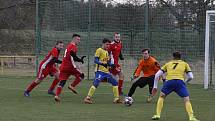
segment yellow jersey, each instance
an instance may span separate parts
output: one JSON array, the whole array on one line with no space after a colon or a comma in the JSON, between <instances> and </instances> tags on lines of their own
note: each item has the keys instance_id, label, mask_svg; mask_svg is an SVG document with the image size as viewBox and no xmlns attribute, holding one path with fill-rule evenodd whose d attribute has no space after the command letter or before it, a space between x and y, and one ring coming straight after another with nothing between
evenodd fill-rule
<instances>
[{"instance_id":1,"label":"yellow jersey","mask_svg":"<svg viewBox=\"0 0 215 121\"><path fill-rule=\"evenodd\" d=\"M98 57L100 62L104 64L107 64L110 58L109 55L108 51L105 50L101 48L98 48L95 53L95 57ZM95 71L101 71L107 73L109 73L109 67L105 68L104 66L96 64L95 67Z\"/></svg>"},{"instance_id":2,"label":"yellow jersey","mask_svg":"<svg viewBox=\"0 0 215 121\"><path fill-rule=\"evenodd\" d=\"M166 78L168 80L172 80L176 79L185 80L185 76L184 78L185 73L191 72L190 66L185 62L181 60L173 60L169 62L164 65L161 69L163 71L167 73Z\"/></svg>"}]
</instances>

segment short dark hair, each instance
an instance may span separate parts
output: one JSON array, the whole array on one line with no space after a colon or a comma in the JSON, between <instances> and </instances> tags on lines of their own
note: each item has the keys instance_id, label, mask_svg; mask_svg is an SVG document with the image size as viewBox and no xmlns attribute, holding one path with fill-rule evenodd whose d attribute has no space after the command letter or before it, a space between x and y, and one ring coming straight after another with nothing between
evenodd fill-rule
<instances>
[{"instance_id":1,"label":"short dark hair","mask_svg":"<svg viewBox=\"0 0 215 121\"><path fill-rule=\"evenodd\" d=\"M107 43L111 43L111 42L108 38L104 38L103 40L103 44L109 42Z\"/></svg>"},{"instance_id":2,"label":"short dark hair","mask_svg":"<svg viewBox=\"0 0 215 121\"><path fill-rule=\"evenodd\" d=\"M63 43L63 41L59 40L60 41L56 41L56 45Z\"/></svg>"},{"instance_id":3,"label":"short dark hair","mask_svg":"<svg viewBox=\"0 0 215 121\"><path fill-rule=\"evenodd\" d=\"M78 34L73 34L72 38L77 37L82 37Z\"/></svg>"},{"instance_id":4,"label":"short dark hair","mask_svg":"<svg viewBox=\"0 0 215 121\"><path fill-rule=\"evenodd\" d=\"M114 35L119 34L118 32L115 32Z\"/></svg>"},{"instance_id":5,"label":"short dark hair","mask_svg":"<svg viewBox=\"0 0 215 121\"><path fill-rule=\"evenodd\" d=\"M181 52L177 51L173 53L174 60L175 59L181 59Z\"/></svg>"},{"instance_id":6,"label":"short dark hair","mask_svg":"<svg viewBox=\"0 0 215 121\"><path fill-rule=\"evenodd\" d=\"M149 48L146 48L142 49L142 52L148 51L148 53L150 53L150 49Z\"/></svg>"}]
</instances>

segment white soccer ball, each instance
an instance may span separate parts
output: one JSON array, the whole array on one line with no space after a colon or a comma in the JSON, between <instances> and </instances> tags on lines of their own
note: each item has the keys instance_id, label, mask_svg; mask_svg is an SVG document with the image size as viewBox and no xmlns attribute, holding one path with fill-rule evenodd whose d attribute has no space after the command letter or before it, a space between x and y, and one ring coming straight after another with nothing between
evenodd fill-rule
<instances>
[{"instance_id":1,"label":"white soccer ball","mask_svg":"<svg viewBox=\"0 0 215 121\"><path fill-rule=\"evenodd\" d=\"M131 97L125 97L124 100L124 105L127 106L131 106L134 102L133 98Z\"/></svg>"}]
</instances>

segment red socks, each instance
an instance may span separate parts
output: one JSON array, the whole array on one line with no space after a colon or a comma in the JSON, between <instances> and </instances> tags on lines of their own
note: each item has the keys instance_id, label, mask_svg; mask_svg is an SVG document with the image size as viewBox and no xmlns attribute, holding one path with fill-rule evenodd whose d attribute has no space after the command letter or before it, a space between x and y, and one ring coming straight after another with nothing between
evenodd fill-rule
<instances>
[{"instance_id":1,"label":"red socks","mask_svg":"<svg viewBox=\"0 0 215 121\"><path fill-rule=\"evenodd\" d=\"M123 81L124 80L119 80L118 83L118 89L120 95L122 93Z\"/></svg>"},{"instance_id":2,"label":"red socks","mask_svg":"<svg viewBox=\"0 0 215 121\"><path fill-rule=\"evenodd\" d=\"M59 79L55 79L52 83L49 89L49 90L53 91L56 86L59 82L60 80Z\"/></svg>"},{"instance_id":3,"label":"red socks","mask_svg":"<svg viewBox=\"0 0 215 121\"><path fill-rule=\"evenodd\" d=\"M31 92L33 88L34 89L38 84L38 82L37 84L34 80L28 87L26 91Z\"/></svg>"}]
</instances>

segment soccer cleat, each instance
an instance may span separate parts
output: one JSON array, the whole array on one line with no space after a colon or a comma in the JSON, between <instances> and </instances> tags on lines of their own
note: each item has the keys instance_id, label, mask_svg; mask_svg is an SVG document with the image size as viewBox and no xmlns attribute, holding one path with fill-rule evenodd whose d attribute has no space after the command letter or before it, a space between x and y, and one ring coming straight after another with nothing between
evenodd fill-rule
<instances>
[{"instance_id":1,"label":"soccer cleat","mask_svg":"<svg viewBox=\"0 0 215 121\"><path fill-rule=\"evenodd\" d=\"M55 94L53 90L48 90L48 94L55 96Z\"/></svg>"},{"instance_id":2,"label":"soccer cleat","mask_svg":"<svg viewBox=\"0 0 215 121\"><path fill-rule=\"evenodd\" d=\"M193 117L190 118L189 121L201 121L197 119L193 116Z\"/></svg>"},{"instance_id":3,"label":"soccer cleat","mask_svg":"<svg viewBox=\"0 0 215 121\"><path fill-rule=\"evenodd\" d=\"M153 100L153 96L149 95L149 97L147 99L147 103L151 103Z\"/></svg>"},{"instance_id":4,"label":"soccer cleat","mask_svg":"<svg viewBox=\"0 0 215 121\"><path fill-rule=\"evenodd\" d=\"M158 115L154 115L152 118L152 120L159 120L160 118L160 116Z\"/></svg>"},{"instance_id":5,"label":"soccer cleat","mask_svg":"<svg viewBox=\"0 0 215 121\"><path fill-rule=\"evenodd\" d=\"M28 91L24 91L24 96L26 97L30 97L30 93Z\"/></svg>"},{"instance_id":6,"label":"soccer cleat","mask_svg":"<svg viewBox=\"0 0 215 121\"><path fill-rule=\"evenodd\" d=\"M68 89L70 89L74 94L78 94L76 90L75 91L75 87L73 87L70 85L69 84Z\"/></svg>"},{"instance_id":7,"label":"soccer cleat","mask_svg":"<svg viewBox=\"0 0 215 121\"><path fill-rule=\"evenodd\" d=\"M90 97L88 96L84 99L84 103L88 104L92 104L93 103Z\"/></svg>"},{"instance_id":8,"label":"soccer cleat","mask_svg":"<svg viewBox=\"0 0 215 121\"><path fill-rule=\"evenodd\" d=\"M56 96L54 97L55 101L59 103L60 101L60 97L58 96Z\"/></svg>"},{"instance_id":9,"label":"soccer cleat","mask_svg":"<svg viewBox=\"0 0 215 121\"><path fill-rule=\"evenodd\" d=\"M115 104L122 104L123 103L121 99L119 98L115 98L113 102Z\"/></svg>"}]
</instances>

